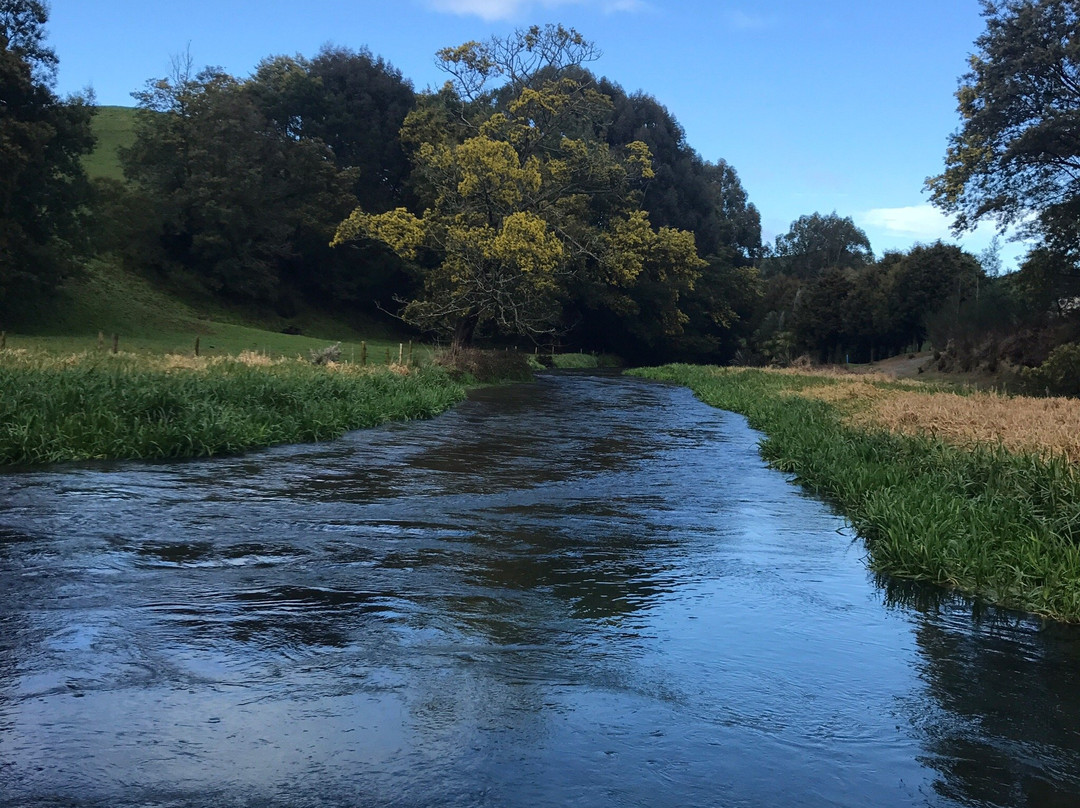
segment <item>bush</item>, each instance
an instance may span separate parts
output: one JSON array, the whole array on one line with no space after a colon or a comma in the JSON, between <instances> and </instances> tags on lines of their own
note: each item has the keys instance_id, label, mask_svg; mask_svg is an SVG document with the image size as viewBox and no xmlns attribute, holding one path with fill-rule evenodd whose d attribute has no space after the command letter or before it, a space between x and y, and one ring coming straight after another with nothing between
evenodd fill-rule
<instances>
[{"instance_id":1,"label":"bush","mask_svg":"<svg viewBox=\"0 0 1080 808\"><path fill-rule=\"evenodd\" d=\"M1052 351L1044 362L1037 368L1026 368L1023 372L1023 378L1033 393L1044 393L1067 396L1080 396L1080 344L1071 343L1058 346Z\"/></svg>"},{"instance_id":2,"label":"bush","mask_svg":"<svg viewBox=\"0 0 1080 808\"><path fill-rule=\"evenodd\" d=\"M317 350L310 350L309 353L311 358L311 362L316 365L324 365L333 362L338 362L341 358L341 343L338 342L333 345Z\"/></svg>"}]
</instances>

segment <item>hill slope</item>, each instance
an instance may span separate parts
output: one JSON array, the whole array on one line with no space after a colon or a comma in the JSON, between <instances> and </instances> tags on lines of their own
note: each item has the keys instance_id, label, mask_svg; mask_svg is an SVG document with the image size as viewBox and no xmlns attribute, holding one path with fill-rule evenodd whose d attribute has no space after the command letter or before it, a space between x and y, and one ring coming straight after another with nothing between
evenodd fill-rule
<instances>
[{"instance_id":1,"label":"hill slope","mask_svg":"<svg viewBox=\"0 0 1080 808\"><path fill-rule=\"evenodd\" d=\"M130 146L134 140L134 127L137 110L133 108L113 106L98 107L92 121L92 126L97 142L94 152L84 158L83 164L90 178L105 178L123 181L124 177L118 155L118 149Z\"/></svg>"}]
</instances>

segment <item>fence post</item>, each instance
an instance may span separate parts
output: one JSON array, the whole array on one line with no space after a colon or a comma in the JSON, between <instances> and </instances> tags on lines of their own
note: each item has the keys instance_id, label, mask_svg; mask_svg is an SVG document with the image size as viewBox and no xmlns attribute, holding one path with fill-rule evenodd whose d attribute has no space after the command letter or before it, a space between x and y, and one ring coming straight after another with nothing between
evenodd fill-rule
<instances>
[{"instance_id":1,"label":"fence post","mask_svg":"<svg viewBox=\"0 0 1080 808\"><path fill-rule=\"evenodd\" d=\"M367 348L366 341L361 341L361 366L366 366L367 362Z\"/></svg>"},{"instance_id":2,"label":"fence post","mask_svg":"<svg viewBox=\"0 0 1080 808\"><path fill-rule=\"evenodd\" d=\"M411 367L413 363L413 340L410 339L409 343L408 354L408 365Z\"/></svg>"},{"instance_id":3,"label":"fence post","mask_svg":"<svg viewBox=\"0 0 1080 808\"><path fill-rule=\"evenodd\" d=\"M194 349L194 353L195 357L200 357L200 337L196 336Z\"/></svg>"},{"instance_id":4,"label":"fence post","mask_svg":"<svg viewBox=\"0 0 1080 808\"><path fill-rule=\"evenodd\" d=\"M114 333L113 337L112 352L114 355L118 353L118 341L119 339L118 334Z\"/></svg>"}]
</instances>

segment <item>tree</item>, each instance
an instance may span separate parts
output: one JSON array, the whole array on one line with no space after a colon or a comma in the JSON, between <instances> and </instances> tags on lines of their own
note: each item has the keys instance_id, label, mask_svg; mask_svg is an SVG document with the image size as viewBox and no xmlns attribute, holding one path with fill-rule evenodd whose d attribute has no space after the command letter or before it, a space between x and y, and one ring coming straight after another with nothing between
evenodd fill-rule
<instances>
[{"instance_id":1,"label":"tree","mask_svg":"<svg viewBox=\"0 0 1080 808\"><path fill-rule=\"evenodd\" d=\"M811 283L806 286L796 300L792 325L797 345L803 350L815 352L820 361L840 361L843 357L843 349L851 343L851 335L847 316L849 312L848 300L853 290L853 273L836 266L829 266Z\"/></svg>"},{"instance_id":2,"label":"tree","mask_svg":"<svg viewBox=\"0 0 1080 808\"><path fill-rule=\"evenodd\" d=\"M324 249L338 221L356 202L348 189L354 175L337 169L326 146L317 139L296 138L263 113L248 85L213 67L192 75L190 58L175 59L171 77L150 81L144 90L135 94L141 110L133 146L121 152L126 172L155 210L154 232L148 233L147 257L167 274L179 270L195 276L210 289L232 300L287 304L284 280L318 270L317 250Z\"/></svg>"},{"instance_id":3,"label":"tree","mask_svg":"<svg viewBox=\"0 0 1080 808\"><path fill-rule=\"evenodd\" d=\"M59 99L51 89L57 58L44 44L45 6L34 0L0 0L0 158L0 309L9 311L53 290L65 275L77 269L72 256L81 251L83 206L90 194L80 158L92 149L94 141L90 126L92 106L83 98Z\"/></svg>"},{"instance_id":4,"label":"tree","mask_svg":"<svg viewBox=\"0 0 1080 808\"><path fill-rule=\"evenodd\" d=\"M836 212L826 215L815 213L801 217L792 223L788 233L777 237L770 266L773 273L782 273L805 279L815 278L828 268L850 269L865 266L874 259L870 243L864 231L857 227L850 217L840 217Z\"/></svg>"},{"instance_id":5,"label":"tree","mask_svg":"<svg viewBox=\"0 0 1080 808\"><path fill-rule=\"evenodd\" d=\"M6 48L31 67L35 79L41 83L51 86L54 80L58 59L54 51L45 44L45 28L48 18L48 7L39 0L0 0L0 32L4 38Z\"/></svg>"},{"instance_id":6,"label":"tree","mask_svg":"<svg viewBox=\"0 0 1080 808\"><path fill-rule=\"evenodd\" d=\"M259 107L284 135L295 139L318 140L329 147L334 163L341 169L354 169L356 174L353 190L360 207L370 212L383 212L408 201L405 186L410 169L409 161L398 136L406 116L415 107L416 98L411 85L391 64L365 50L357 52L346 48L326 46L312 59L281 56L269 58L260 63L248 86Z\"/></svg>"},{"instance_id":7,"label":"tree","mask_svg":"<svg viewBox=\"0 0 1080 808\"><path fill-rule=\"evenodd\" d=\"M637 203L640 184L653 176L648 147L635 141L616 151L596 136L610 112L610 101L581 76L580 63L595 54L595 49L572 30L552 26L519 31L509 39L445 49L439 55L454 82L426 98L405 126L405 137L417 144L413 182L425 209L420 216L402 208L375 216L359 208L339 227L334 244L373 238L424 267L424 293L406 304L401 317L424 329L451 334L456 348L468 344L479 327L537 338L563 328L563 304L570 296L587 294L630 310L637 302L625 292L635 284L650 284L652 317L662 331L676 333L686 319L677 302L682 291L691 287L700 265L691 234L669 228L654 229ZM496 77L506 82L492 89L490 82Z\"/></svg>"},{"instance_id":8,"label":"tree","mask_svg":"<svg viewBox=\"0 0 1080 808\"><path fill-rule=\"evenodd\" d=\"M929 245L916 245L907 253L888 263L889 267L884 283L888 303L889 331L892 337L891 349L895 351L903 350L906 346L919 344L927 338L927 316L943 310L953 324L957 322L962 304L967 300L975 298L981 285L985 285L985 274L975 257L963 251L960 247L939 241Z\"/></svg>"},{"instance_id":9,"label":"tree","mask_svg":"<svg viewBox=\"0 0 1080 808\"><path fill-rule=\"evenodd\" d=\"M672 114L652 96L639 92L628 95L617 85L604 78L598 84L598 89L612 100L614 108L610 123L606 129L606 140L610 145L621 147L635 141L644 142L653 157L654 175L645 186L642 203L654 225L674 227L694 232L699 255L716 256L748 264L761 253L760 217L755 207L751 204L734 168L722 160L713 163L705 161L686 141L684 131Z\"/></svg>"},{"instance_id":10,"label":"tree","mask_svg":"<svg viewBox=\"0 0 1080 808\"><path fill-rule=\"evenodd\" d=\"M956 93L962 126L949 138L944 173L926 180L935 205L954 217L954 229L957 233L973 229L981 220L993 220L1000 229L1019 224L1022 234L1041 236L1047 246L1075 258L1080 257L1080 36L1080 7L1072 0L983 0L986 29L975 42L975 53Z\"/></svg>"}]
</instances>

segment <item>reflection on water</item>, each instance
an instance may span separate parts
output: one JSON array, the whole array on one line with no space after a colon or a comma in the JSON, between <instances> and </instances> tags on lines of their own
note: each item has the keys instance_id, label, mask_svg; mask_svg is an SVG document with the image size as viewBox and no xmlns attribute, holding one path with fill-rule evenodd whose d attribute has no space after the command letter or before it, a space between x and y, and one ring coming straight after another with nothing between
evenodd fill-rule
<instances>
[{"instance_id":1,"label":"reflection on water","mask_svg":"<svg viewBox=\"0 0 1080 808\"><path fill-rule=\"evenodd\" d=\"M456 410L430 422L387 426L318 446L284 447L239 458L179 463L88 465L0 477L0 806L311 806L402 805L1059 806L1080 804L1080 633L974 605L951 594L871 576L841 519L762 464L742 418L704 407L683 390L616 377L552 375L534 385L481 391Z\"/></svg>"},{"instance_id":2,"label":"reflection on water","mask_svg":"<svg viewBox=\"0 0 1080 808\"><path fill-rule=\"evenodd\" d=\"M935 710L915 720L927 739L927 762L940 772L937 790L963 804L1042 806L1053 808L1077 806L1080 788L1080 700L1077 673L1080 669L1080 633L1073 627L1041 622L1037 618L977 604L945 590L926 588L893 579L878 578L888 604L920 615L913 623L921 655L920 664ZM912 705L925 713L926 704Z\"/></svg>"}]
</instances>

